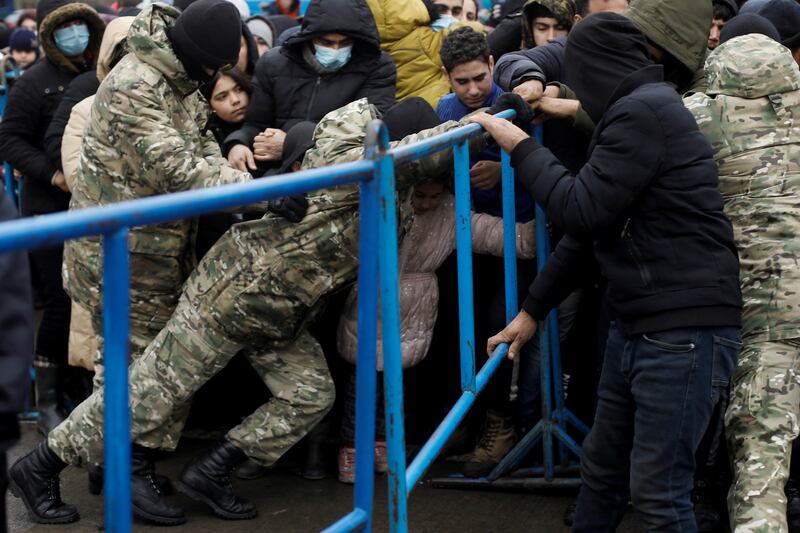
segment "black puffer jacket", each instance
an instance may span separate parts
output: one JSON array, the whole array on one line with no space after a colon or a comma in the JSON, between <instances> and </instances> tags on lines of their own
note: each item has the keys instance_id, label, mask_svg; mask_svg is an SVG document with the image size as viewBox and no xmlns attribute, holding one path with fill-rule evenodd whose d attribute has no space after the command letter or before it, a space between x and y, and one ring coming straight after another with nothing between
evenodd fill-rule
<instances>
[{"instance_id":1,"label":"black puffer jacket","mask_svg":"<svg viewBox=\"0 0 800 533\"><path fill-rule=\"evenodd\" d=\"M740 324L741 304L738 261L730 222L724 214L717 173L710 146L676 92L664 83L661 66L648 66L626 77L614 92L592 138L589 161L574 178L549 151L531 140L521 142L511 155L518 179L544 207L555 225L568 233L530 289L523 308L539 320L568 293L582 274L583 256L592 248L608 282L608 300L624 332L634 334L690 326L736 326Z\"/></svg>"},{"instance_id":2,"label":"black puffer jacket","mask_svg":"<svg viewBox=\"0 0 800 533\"><path fill-rule=\"evenodd\" d=\"M37 10L40 21L40 41L46 57L34 65L16 82L10 93L0 128L0 156L23 174L22 208L24 215L39 214L68 209L70 195L51 184L51 180L58 167L44 151L44 139L47 128L71 80L83 71L94 69L105 25L95 10L85 4L49 1L45 7L41 2ZM91 35L89 46L84 54L84 64L79 65L68 60L57 48L53 39L53 32L58 26L71 19L81 19L86 21Z\"/></svg>"},{"instance_id":3,"label":"black puffer jacket","mask_svg":"<svg viewBox=\"0 0 800 533\"><path fill-rule=\"evenodd\" d=\"M295 123L306 120L319 121L324 115L353 101L365 97L383 113L395 103L396 69L391 57L380 50L379 36L371 11L363 0L313 0L304 18L301 31L290 38L283 47L273 49L259 59L254 79L254 94L246 114L244 126L226 139L226 149L237 143L252 146L253 138L266 128L279 128L287 131ZM318 64L312 65L308 58L313 56L311 38L328 33L340 33L355 39L351 61L338 71L324 72Z\"/></svg>"}]
</instances>

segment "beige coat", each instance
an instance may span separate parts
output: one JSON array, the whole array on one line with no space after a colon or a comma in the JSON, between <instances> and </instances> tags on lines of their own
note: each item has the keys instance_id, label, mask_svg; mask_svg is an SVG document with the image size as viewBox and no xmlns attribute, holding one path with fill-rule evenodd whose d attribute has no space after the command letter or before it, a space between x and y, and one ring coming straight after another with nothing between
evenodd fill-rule
<instances>
[{"instance_id":1,"label":"beige coat","mask_svg":"<svg viewBox=\"0 0 800 533\"><path fill-rule=\"evenodd\" d=\"M430 346L437 315L439 294L436 271L456 247L455 222L455 199L448 193L437 209L415 216L410 229L400 245L399 253L401 329L401 344L403 367L408 368L416 365L426 356ZM489 215L472 213L473 252L503 256L503 219ZM337 343L339 352L345 360L355 364L357 356L357 314L356 287L348 297L339 325ZM535 256L535 229L533 221L525 224L517 224L517 255L521 258L531 258ZM380 328L378 329L377 366L379 372L383 367Z\"/></svg>"},{"instance_id":2,"label":"beige coat","mask_svg":"<svg viewBox=\"0 0 800 533\"><path fill-rule=\"evenodd\" d=\"M91 313L77 302L73 300L72 305L68 350L69 364L93 370L97 347L97 341L92 324ZM88 122L94 96L89 96L74 106L63 135L61 152L63 172L69 188L72 189L76 174L81 146L81 141L85 127ZM108 24L101 43L97 66L97 76L101 82L108 73L115 50L125 39L134 17L119 17Z\"/></svg>"},{"instance_id":3,"label":"beige coat","mask_svg":"<svg viewBox=\"0 0 800 533\"><path fill-rule=\"evenodd\" d=\"M62 138L61 158L63 171L68 187L72 190L77 169L81 146L81 142L94 100L94 95L86 98L74 106ZM101 43L97 65L97 76L101 83L110 70L115 50L125 39L134 17L120 17L111 21L107 26Z\"/></svg>"}]
</instances>

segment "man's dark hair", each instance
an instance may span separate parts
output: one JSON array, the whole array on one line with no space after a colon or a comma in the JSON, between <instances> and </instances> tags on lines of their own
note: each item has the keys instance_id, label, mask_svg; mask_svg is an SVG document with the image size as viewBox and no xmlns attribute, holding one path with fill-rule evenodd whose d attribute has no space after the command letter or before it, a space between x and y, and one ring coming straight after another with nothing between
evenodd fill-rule
<instances>
[{"instance_id":1,"label":"man's dark hair","mask_svg":"<svg viewBox=\"0 0 800 533\"><path fill-rule=\"evenodd\" d=\"M718 19L726 22L735 16L736 13L734 11L730 6L724 3L714 2L713 5L713 19Z\"/></svg>"},{"instance_id":2,"label":"man's dark hair","mask_svg":"<svg viewBox=\"0 0 800 533\"><path fill-rule=\"evenodd\" d=\"M589 0L575 0L575 4L577 13L582 17L586 17L588 15L589 5Z\"/></svg>"},{"instance_id":3,"label":"man's dark hair","mask_svg":"<svg viewBox=\"0 0 800 533\"><path fill-rule=\"evenodd\" d=\"M458 66L476 60L480 60L488 64L490 56L489 46L485 36L469 27L461 27L453 31L444 38L440 50L440 56L444 67L448 73Z\"/></svg>"}]
</instances>

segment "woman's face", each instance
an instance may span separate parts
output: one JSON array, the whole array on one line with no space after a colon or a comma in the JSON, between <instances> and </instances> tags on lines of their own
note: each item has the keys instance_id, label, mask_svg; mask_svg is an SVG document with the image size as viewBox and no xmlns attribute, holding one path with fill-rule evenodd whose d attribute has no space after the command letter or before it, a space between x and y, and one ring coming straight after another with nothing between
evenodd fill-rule
<instances>
[{"instance_id":1,"label":"woman's face","mask_svg":"<svg viewBox=\"0 0 800 533\"><path fill-rule=\"evenodd\" d=\"M222 121L233 123L243 122L246 109L249 103L249 96L239 84L234 79L229 76L222 74L219 78L212 92L210 102L211 108Z\"/></svg>"},{"instance_id":2,"label":"woman's face","mask_svg":"<svg viewBox=\"0 0 800 533\"><path fill-rule=\"evenodd\" d=\"M19 27L33 32L36 33L37 28L35 19L30 18L26 18L26 19L22 21L19 25Z\"/></svg>"}]
</instances>

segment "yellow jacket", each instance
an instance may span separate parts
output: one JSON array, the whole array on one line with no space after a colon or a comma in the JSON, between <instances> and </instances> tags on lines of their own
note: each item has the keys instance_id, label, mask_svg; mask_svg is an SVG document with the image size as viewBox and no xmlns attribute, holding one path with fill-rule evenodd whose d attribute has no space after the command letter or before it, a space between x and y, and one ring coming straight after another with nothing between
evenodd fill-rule
<instances>
[{"instance_id":1,"label":"yellow jacket","mask_svg":"<svg viewBox=\"0 0 800 533\"><path fill-rule=\"evenodd\" d=\"M484 30L480 23L471 22L461 23L436 33L430 26L430 18L426 8L421 0L367 0L377 25L383 50L390 54L396 65L397 71L397 84L396 97L398 101L411 96L420 96L435 108L441 97L450 92L449 82L441 75L442 65L439 52L443 38L453 29L467 24L483 34Z\"/></svg>"}]
</instances>

